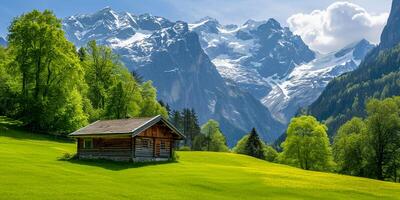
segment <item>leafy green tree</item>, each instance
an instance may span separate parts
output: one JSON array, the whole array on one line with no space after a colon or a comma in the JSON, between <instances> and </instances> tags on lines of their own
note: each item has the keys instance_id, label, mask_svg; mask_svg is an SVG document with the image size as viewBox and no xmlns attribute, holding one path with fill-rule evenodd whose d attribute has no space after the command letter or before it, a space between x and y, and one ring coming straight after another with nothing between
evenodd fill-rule
<instances>
[{"instance_id":1,"label":"leafy green tree","mask_svg":"<svg viewBox=\"0 0 400 200\"><path fill-rule=\"evenodd\" d=\"M232 151L239 154L245 154L245 149L244 151L249 135L250 134L247 134L243 136L236 144L233 148Z\"/></svg>"},{"instance_id":2,"label":"leafy green tree","mask_svg":"<svg viewBox=\"0 0 400 200\"><path fill-rule=\"evenodd\" d=\"M15 67L13 65L13 61L12 54L10 54L10 51L0 46L0 115L5 115L10 116L16 115L16 113L20 112L18 103L19 102L15 100L18 99L19 93L15 88L19 87L18 79L12 76L12 71Z\"/></svg>"},{"instance_id":3,"label":"leafy green tree","mask_svg":"<svg viewBox=\"0 0 400 200\"><path fill-rule=\"evenodd\" d=\"M383 180L390 175L387 174L385 168L389 166L397 156L398 150L400 147L400 116L399 105L397 99L393 98L389 98L381 101L374 99L370 100L367 104L366 108L368 115L366 122L368 130L368 135L373 152L373 157L375 177L380 180Z\"/></svg>"},{"instance_id":4,"label":"leafy green tree","mask_svg":"<svg viewBox=\"0 0 400 200\"><path fill-rule=\"evenodd\" d=\"M168 118L168 114L166 109L162 106L161 106L157 100L157 97L156 90L152 85L152 81L148 81L143 84L141 89L142 103L141 107L140 116L146 117L147 116L152 116L159 115L159 114L165 117L166 118Z\"/></svg>"},{"instance_id":5,"label":"leafy green tree","mask_svg":"<svg viewBox=\"0 0 400 200\"><path fill-rule=\"evenodd\" d=\"M333 148L333 153L336 164L337 162L338 171L341 173L358 176L368 176L369 170L368 171L369 163L369 155L371 154L371 150L368 144L367 129L366 125L362 119L358 118L354 118L340 127L334 139Z\"/></svg>"},{"instance_id":6,"label":"leafy green tree","mask_svg":"<svg viewBox=\"0 0 400 200\"><path fill-rule=\"evenodd\" d=\"M112 87L110 92L106 109L106 118L116 119L127 118L139 115L139 109L141 97L139 91L139 87L137 86L135 81L128 76L128 80L124 82L120 81L114 86Z\"/></svg>"},{"instance_id":7,"label":"leafy green tree","mask_svg":"<svg viewBox=\"0 0 400 200\"><path fill-rule=\"evenodd\" d=\"M116 79L117 73L121 71L122 65L117 58L112 52L110 48L104 46L100 46L94 41L90 41L85 48L81 48L79 52L80 59L83 60L81 65L85 66L86 74L85 78L88 85L90 86L88 92L88 98L91 100L93 108L103 110L106 108L106 103L108 96L110 88L116 85Z\"/></svg>"},{"instance_id":8,"label":"leafy green tree","mask_svg":"<svg viewBox=\"0 0 400 200\"><path fill-rule=\"evenodd\" d=\"M207 123L202 126L201 130L201 134L197 135L194 140L193 144L193 148L194 150L205 151L224 152L228 151L228 148L226 144L226 140L224 135L223 134L220 130L219 124L217 121L213 120L209 120Z\"/></svg>"},{"instance_id":9,"label":"leafy green tree","mask_svg":"<svg viewBox=\"0 0 400 200\"><path fill-rule=\"evenodd\" d=\"M279 155L277 151L271 146L267 145L265 145L264 150L264 154L265 160L269 161L270 162L276 162L278 161L278 157Z\"/></svg>"},{"instance_id":10,"label":"leafy green tree","mask_svg":"<svg viewBox=\"0 0 400 200\"><path fill-rule=\"evenodd\" d=\"M317 121L314 117L310 116L301 116L296 118L293 118L287 130L287 136L286 140L282 143L283 153L282 151L281 161L288 164L307 170L316 170L321 171L330 170L333 164L333 159L328 137L326 132L327 130L326 126Z\"/></svg>"},{"instance_id":11,"label":"leafy green tree","mask_svg":"<svg viewBox=\"0 0 400 200\"><path fill-rule=\"evenodd\" d=\"M72 131L87 123L87 114L79 111L83 109L79 101L83 97L79 97L80 93L86 86L84 79L84 71L81 66L74 45L67 40L62 29L61 20L57 19L51 11L47 10L41 12L37 10L33 10L14 19L9 29L9 48L14 60L14 66L8 66L16 69L9 69L12 73L14 80L20 83L18 88L13 89L19 93L18 98L14 100L20 102L21 107L21 111L18 115L22 117L25 124L33 129L52 132L65 132ZM76 124L71 124L63 117L58 117L68 115L73 118ZM73 110L78 112L67 113L62 113L72 111ZM69 110L71 106L76 109ZM75 120L82 120L77 123ZM75 96L74 100L70 98Z\"/></svg>"}]
</instances>

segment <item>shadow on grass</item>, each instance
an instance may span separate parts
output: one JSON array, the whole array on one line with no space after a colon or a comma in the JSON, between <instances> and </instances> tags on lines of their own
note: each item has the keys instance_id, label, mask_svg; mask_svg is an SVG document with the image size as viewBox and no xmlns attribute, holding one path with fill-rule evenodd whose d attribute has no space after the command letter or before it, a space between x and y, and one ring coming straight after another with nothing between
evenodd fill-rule
<instances>
[{"instance_id":1,"label":"shadow on grass","mask_svg":"<svg viewBox=\"0 0 400 200\"><path fill-rule=\"evenodd\" d=\"M177 163L177 161L164 161L144 162L131 162L133 161L128 162L124 162L114 161L102 159L78 159L75 158L71 159L59 159L59 161L67 162L75 164L82 165L100 167L108 170L117 171L134 168L138 168L150 166L163 165Z\"/></svg>"},{"instance_id":2,"label":"shadow on grass","mask_svg":"<svg viewBox=\"0 0 400 200\"><path fill-rule=\"evenodd\" d=\"M22 122L17 120L14 120L4 116L0 116L0 136L9 137L14 139L23 140L48 140L58 142L64 142L72 143L75 141L70 138L65 137L67 136L55 135L48 134L42 133L32 132L28 130L24 127Z\"/></svg>"}]
</instances>

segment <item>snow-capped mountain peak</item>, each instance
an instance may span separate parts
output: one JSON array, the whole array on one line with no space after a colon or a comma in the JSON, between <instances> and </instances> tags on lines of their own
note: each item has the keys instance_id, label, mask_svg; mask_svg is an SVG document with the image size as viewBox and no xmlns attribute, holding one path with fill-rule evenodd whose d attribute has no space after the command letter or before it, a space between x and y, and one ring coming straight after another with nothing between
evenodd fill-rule
<instances>
[{"instance_id":1,"label":"snow-capped mountain peak","mask_svg":"<svg viewBox=\"0 0 400 200\"><path fill-rule=\"evenodd\" d=\"M314 59L315 55L303 42L298 36L293 35L288 28L282 28L280 24L273 18L263 21L247 20L243 25L234 27L229 27L213 23L207 24L211 19L200 20L194 24L190 24L191 29L199 34L201 45L216 66L220 74L229 82L234 82L240 85L243 89L251 91L254 96L260 98L266 95L270 89L267 78L273 76L281 77L290 72L296 65L300 65L308 62ZM209 25L214 25L218 31L211 30Z\"/></svg>"},{"instance_id":2,"label":"snow-capped mountain peak","mask_svg":"<svg viewBox=\"0 0 400 200\"><path fill-rule=\"evenodd\" d=\"M125 12L117 12L108 7L92 14L71 16L65 19L63 25L69 39L78 46L84 45L91 40L96 40L99 44L110 46L114 52L118 54L123 62L130 70L134 70L143 76L145 80L152 80L154 85L157 89L158 97L170 105L173 109L194 108L198 114L201 124L211 118L220 121L221 129L228 135L228 142L231 146L245 133L254 126L261 132L264 139L271 141L277 137L279 133L271 130L279 130L283 128L282 124L273 119L271 114L263 104L247 92L240 89L234 84L230 85L223 79L208 55L204 51L200 42L204 42L203 38L199 39L198 31L209 36L207 45L208 49L219 46L219 42L226 41L229 48L238 55L236 59L240 59L258 45L250 40L243 44L239 39L235 39L238 27L233 25L223 26L216 20L208 17L192 24L188 24L182 21L172 22L164 18L147 14L137 15ZM220 36L228 36L226 40Z\"/></svg>"},{"instance_id":3,"label":"snow-capped mountain peak","mask_svg":"<svg viewBox=\"0 0 400 200\"><path fill-rule=\"evenodd\" d=\"M269 82L272 87L272 91L260 101L267 106L273 114L275 118L284 123L287 123L290 118L301 108L307 106L311 103L316 100L328 83L334 78L342 74L353 70L357 68L361 61L374 46L366 40L362 40L351 44L338 51L323 55L308 63L295 67L293 71L282 79L270 79Z\"/></svg>"}]
</instances>

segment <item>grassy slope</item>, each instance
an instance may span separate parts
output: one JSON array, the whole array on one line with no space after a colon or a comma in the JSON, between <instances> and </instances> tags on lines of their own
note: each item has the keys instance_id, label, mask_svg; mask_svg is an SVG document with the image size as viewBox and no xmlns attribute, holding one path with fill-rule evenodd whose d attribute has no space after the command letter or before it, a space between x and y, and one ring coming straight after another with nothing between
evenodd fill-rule
<instances>
[{"instance_id":1,"label":"grassy slope","mask_svg":"<svg viewBox=\"0 0 400 200\"><path fill-rule=\"evenodd\" d=\"M400 199L400 184L372 180L332 174L305 171L291 167L270 163L244 156L226 153L188 152L179 152L180 159L179 163L173 163L143 166L137 166L129 164L106 162L61 161L57 159L65 152L74 152L75 145L71 143L56 141L47 137L13 130L6 130L0 127L0 199L202 199L266 199L272 197L276 199Z\"/></svg>"}]
</instances>

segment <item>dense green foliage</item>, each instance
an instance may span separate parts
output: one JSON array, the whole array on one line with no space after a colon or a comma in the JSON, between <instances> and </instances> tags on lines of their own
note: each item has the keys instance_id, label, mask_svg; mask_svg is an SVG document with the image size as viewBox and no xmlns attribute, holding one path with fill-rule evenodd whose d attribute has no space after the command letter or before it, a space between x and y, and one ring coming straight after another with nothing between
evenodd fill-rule
<instances>
[{"instance_id":1,"label":"dense green foliage","mask_svg":"<svg viewBox=\"0 0 400 200\"><path fill-rule=\"evenodd\" d=\"M328 137L326 131L326 126L317 121L314 117L310 116L300 116L292 119L287 130L287 135L286 139L282 144L283 151L280 156L281 162L308 170L328 171L332 168L333 162L332 154L330 145Z\"/></svg>"},{"instance_id":2,"label":"dense green foliage","mask_svg":"<svg viewBox=\"0 0 400 200\"><path fill-rule=\"evenodd\" d=\"M0 48L0 114L17 118L22 120L26 126L33 130L62 134L73 131L92 121L104 118L109 119L142 116L154 116L160 114L168 118L167 110L159 104L156 97L156 91L150 82L139 84L128 70L122 64L109 48L103 46L99 46L93 41L77 52L73 44L66 40L62 29L61 20L57 19L51 11L46 10L42 12L35 10L15 18L10 27L8 36L9 42L7 49Z\"/></svg>"},{"instance_id":3,"label":"dense green foliage","mask_svg":"<svg viewBox=\"0 0 400 200\"><path fill-rule=\"evenodd\" d=\"M353 118L353 119L344 124L342 127L340 127L334 139L333 146L333 152L334 158L338 168L338 172L351 175L360 176L367 176L370 172L368 169L368 158L371 152L371 149L367 147L367 128L365 124L362 119L358 118Z\"/></svg>"},{"instance_id":4,"label":"dense green foliage","mask_svg":"<svg viewBox=\"0 0 400 200\"><path fill-rule=\"evenodd\" d=\"M171 123L183 133L186 137L183 144L184 145L190 148L193 148L193 144L196 137L197 136L201 134L201 128L200 128L197 115L193 109L188 109L186 108L181 111L175 110L171 111L169 115Z\"/></svg>"},{"instance_id":5,"label":"dense green foliage","mask_svg":"<svg viewBox=\"0 0 400 200\"><path fill-rule=\"evenodd\" d=\"M368 114L364 108L367 101L372 98L383 99L389 97L400 95L400 45L392 49L382 50L378 47L371 52L361 64L359 68L354 71L338 77L331 81L316 102L315 102L307 109L308 113L316 117L320 120L324 120L329 128L329 134L332 135L337 131L339 127L347 121L356 116L360 117L364 117Z\"/></svg>"},{"instance_id":6,"label":"dense green foliage","mask_svg":"<svg viewBox=\"0 0 400 200\"><path fill-rule=\"evenodd\" d=\"M7 107L2 113L13 113L22 118L27 125L36 130L43 130L59 132L65 132L77 129L87 123L88 116L84 114L81 94L85 87L83 74L84 70L80 64L74 46L66 40L61 25L61 21L55 17L51 11L40 12L35 10L14 19L9 29L9 56L12 62L6 66L13 80L8 81L16 83L17 87L11 88L13 94L10 99L13 108L17 110L10 111Z\"/></svg>"},{"instance_id":7,"label":"dense green foliage","mask_svg":"<svg viewBox=\"0 0 400 200\"><path fill-rule=\"evenodd\" d=\"M248 137L243 150L243 154L262 159L266 156L264 156L264 151L263 144L256 131L254 127L249 134L249 137Z\"/></svg>"},{"instance_id":8,"label":"dense green foliage","mask_svg":"<svg viewBox=\"0 0 400 200\"><path fill-rule=\"evenodd\" d=\"M371 99L366 105L367 117L364 121L358 118L355 118L343 125L339 130L334 142L334 154L339 168L339 172L347 174L376 178L382 180L386 180L399 181L400 161L400 97L388 98L384 100Z\"/></svg>"},{"instance_id":9,"label":"dense green foliage","mask_svg":"<svg viewBox=\"0 0 400 200\"><path fill-rule=\"evenodd\" d=\"M227 152L228 150L225 137L221 131L218 122L214 120L209 120L208 122L201 127L201 134L197 135L194 140L193 145L193 150L198 151L206 151L223 152Z\"/></svg>"},{"instance_id":10,"label":"dense green foliage","mask_svg":"<svg viewBox=\"0 0 400 200\"><path fill-rule=\"evenodd\" d=\"M278 156L279 155L277 151L272 147L267 145L262 141L261 141L263 146L264 158L266 160L270 162L277 162ZM232 150L233 150L233 152L240 154L245 154L245 149L249 136L249 134L247 134L240 139Z\"/></svg>"},{"instance_id":11,"label":"dense green foliage","mask_svg":"<svg viewBox=\"0 0 400 200\"><path fill-rule=\"evenodd\" d=\"M246 156L229 153L199 152L178 152L179 162L154 165L137 165L130 163L119 163L100 161L69 161L57 160L66 153L74 154L76 144L52 139L48 136L9 129L0 129L0 198L9 200L16 199L145 199L191 199L195 200L214 199L224 200L233 199L289 199L360 199L364 200L387 199L398 199L400 195L400 185L392 183L347 176L307 171L283 165L273 164Z\"/></svg>"}]
</instances>

